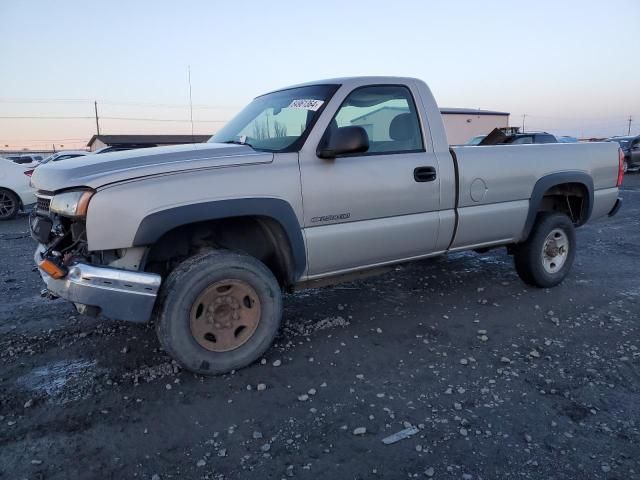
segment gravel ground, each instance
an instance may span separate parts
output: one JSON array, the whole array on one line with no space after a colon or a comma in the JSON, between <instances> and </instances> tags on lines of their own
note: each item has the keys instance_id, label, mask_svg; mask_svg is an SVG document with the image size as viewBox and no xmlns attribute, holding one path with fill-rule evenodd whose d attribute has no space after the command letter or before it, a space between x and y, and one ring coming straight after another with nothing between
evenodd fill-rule
<instances>
[{"instance_id":1,"label":"gravel ground","mask_svg":"<svg viewBox=\"0 0 640 480\"><path fill-rule=\"evenodd\" d=\"M153 327L79 317L68 303L40 298L41 281L32 270L33 241L28 237L26 217L0 224L0 479L139 478L147 479L414 478L481 479L523 478L540 479L640 479L640 357L639 318L640 175L630 175L623 193L625 204L617 217L590 224L578 231L579 249L572 274L562 285L550 290L530 289L520 282L503 248L483 255L465 253L393 268L382 276L333 288L306 291L285 297L285 329L262 361L241 371L211 379L182 371L160 350ZM381 439L412 426L414 434L393 444L384 444Z\"/></svg>"}]
</instances>

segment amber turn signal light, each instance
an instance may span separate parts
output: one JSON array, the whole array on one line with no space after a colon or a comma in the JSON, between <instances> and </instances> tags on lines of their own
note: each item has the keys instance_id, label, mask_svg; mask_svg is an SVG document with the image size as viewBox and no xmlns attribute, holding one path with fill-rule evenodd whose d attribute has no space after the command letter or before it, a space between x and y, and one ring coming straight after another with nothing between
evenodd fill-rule
<instances>
[{"instance_id":1,"label":"amber turn signal light","mask_svg":"<svg viewBox=\"0 0 640 480\"><path fill-rule=\"evenodd\" d=\"M78 203L77 208L76 215L80 217L86 217L89 201L95 192L91 191L87 191L82 194Z\"/></svg>"},{"instance_id":2,"label":"amber turn signal light","mask_svg":"<svg viewBox=\"0 0 640 480\"><path fill-rule=\"evenodd\" d=\"M67 273L66 269L57 265L57 264L52 261L48 259L43 259L39 264L39 268L55 279L59 279L65 277Z\"/></svg>"}]
</instances>

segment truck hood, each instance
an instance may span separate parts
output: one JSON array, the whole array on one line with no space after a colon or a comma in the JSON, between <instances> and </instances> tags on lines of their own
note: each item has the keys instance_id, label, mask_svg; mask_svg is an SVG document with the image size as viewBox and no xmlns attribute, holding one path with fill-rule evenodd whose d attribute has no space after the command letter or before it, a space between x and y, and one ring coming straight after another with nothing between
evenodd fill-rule
<instances>
[{"instance_id":1,"label":"truck hood","mask_svg":"<svg viewBox=\"0 0 640 480\"><path fill-rule=\"evenodd\" d=\"M273 153L258 152L245 145L208 143L147 148L99 154L94 154L47 163L36 168L32 176L32 184L39 190L53 192L57 190L81 186L95 188L109 184L141 177L198 169L203 169L273 162Z\"/></svg>"}]
</instances>

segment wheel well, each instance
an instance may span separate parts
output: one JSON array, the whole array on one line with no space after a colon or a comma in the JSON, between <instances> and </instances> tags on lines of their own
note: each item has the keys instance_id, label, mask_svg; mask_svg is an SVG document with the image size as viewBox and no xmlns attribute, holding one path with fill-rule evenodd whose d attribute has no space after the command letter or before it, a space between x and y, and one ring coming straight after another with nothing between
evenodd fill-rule
<instances>
[{"instance_id":1,"label":"wheel well","mask_svg":"<svg viewBox=\"0 0 640 480\"><path fill-rule=\"evenodd\" d=\"M166 276L176 266L187 258L203 251L214 249L225 249L248 254L264 263L272 272L282 286L289 287L294 283L294 269L291 245L282 225L272 218L260 216L242 216L198 222L180 226L165 233L150 247L145 260L144 269Z\"/></svg>"},{"instance_id":2,"label":"wheel well","mask_svg":"<svg viewBox=\"0 0 640 480\"><path fill-rule=\"evenodd\" d=\"M583 224L588 220L589 210L589 193L587 187L581 183L563 183L552 187L546 190L538 207L538 212L558 212L566 214L577 227Z\"/></svg>"}]
</instances>

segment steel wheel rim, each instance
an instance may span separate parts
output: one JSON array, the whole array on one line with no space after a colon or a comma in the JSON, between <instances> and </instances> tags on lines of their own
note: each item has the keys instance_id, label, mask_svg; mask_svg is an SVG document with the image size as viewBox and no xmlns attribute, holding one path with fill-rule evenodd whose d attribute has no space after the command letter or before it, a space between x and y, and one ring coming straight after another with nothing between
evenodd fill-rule
<instances>
[{"instance_id":1,"label":"steel wheel rim","mask_svg":"<svg viewBox=\"0 0 640 480\"><path fill-rule=\"evenodd\" d=\"M543 266L546 272L550 274L554 274L561 270L567 259L569 251L569 241L568 237L564 231L560 229L554 229L546 236L542 249L542 254Z\"/></svg>"},{"instance_id":2,"label":"steel wheel rim","mask_svg":"<svg viewBox=\"0 0 640 480\"><path fill-rule=\"evenodd\" d=\"M226 279L211 284L200 293L193 305L190 312L190 327L193 337L200 346L212 352L226 352L237 349L245 343L253 336L261 318L261 302L256 292L251 285L241 280L233 279Z\"/></svg>"},{"instance_id":3,"label":"steel wheel rim","mask_svg":"<svg viewBox=\"0 0 640 480\"><path fill-rule=\"evenodd\" d=\"M15 203L13 199L10 195L5 192L0 192L0 218L8 217L8 216L12 215L16 207Z\"/></svg>"}]
</instances>

